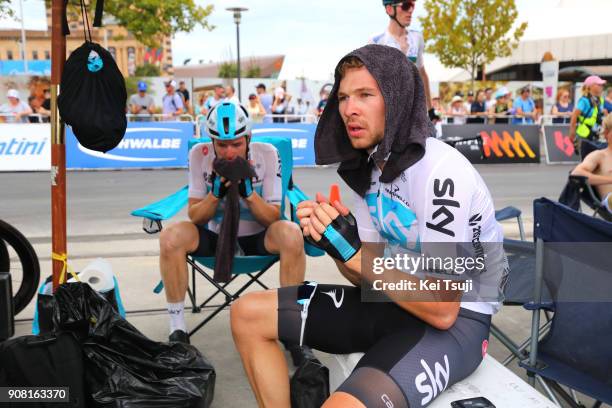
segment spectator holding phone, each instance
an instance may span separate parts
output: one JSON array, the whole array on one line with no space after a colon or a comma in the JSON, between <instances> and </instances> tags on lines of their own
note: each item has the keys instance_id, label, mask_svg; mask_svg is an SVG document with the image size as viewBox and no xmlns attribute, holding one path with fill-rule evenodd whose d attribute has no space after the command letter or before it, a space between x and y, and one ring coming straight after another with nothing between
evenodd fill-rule
<instances>
[{"instance_id":1,"label":"spectator holding phone","mask_svg":"<svg viewBox=\"0 0 612 408\"><path fill-rule=\"evenodd\" d=\"M150 115L155 113L154 108L154 101L152 97L147 94L147 84L143 81L139 81L137 85L138 93L132 95L129 100L129 113L136 115Z\"/></svg>"}]
</instances>

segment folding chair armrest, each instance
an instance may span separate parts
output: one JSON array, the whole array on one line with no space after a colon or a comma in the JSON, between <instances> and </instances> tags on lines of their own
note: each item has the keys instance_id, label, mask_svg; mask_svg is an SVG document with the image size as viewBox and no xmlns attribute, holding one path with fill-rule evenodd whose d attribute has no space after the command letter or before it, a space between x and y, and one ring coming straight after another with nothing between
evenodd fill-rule
<instances>
[{"instance_id":1,"label":"folding chair armrest","mask_svg":"<svg viewBox=\"0 0 612 408\"><path fill-rule=\"evenodd\" d=\"M130 215L145 218L155 221L162 221L171 218L183 208L188 203L188 186L186 185L174 193L158 201L132 211Z\"/></svg>"},{"instance_id":2,"label":"folding chair armrest","mask_svg":"<svg viewBox=\"0 0 612 408\"><path fill-rule=\"evenodd\" d=\"M543 310L553 311L553 313L555 309L554 302L549 301L537 302L530 301L523 304L523 308L530 311Z\"/></svg>"},{"instance_id":3,"label":"folding chair armrest","mask_svg":"<svg viewBox=\"0 0 612 408\"><path fill-rule=\"evenodd\" d=\"M508 219L520 217L522 213L521 210L513 206L507 206L500 210L495 211L495 217L497 221L503 221Z\"/></svg>"}]
</instances>

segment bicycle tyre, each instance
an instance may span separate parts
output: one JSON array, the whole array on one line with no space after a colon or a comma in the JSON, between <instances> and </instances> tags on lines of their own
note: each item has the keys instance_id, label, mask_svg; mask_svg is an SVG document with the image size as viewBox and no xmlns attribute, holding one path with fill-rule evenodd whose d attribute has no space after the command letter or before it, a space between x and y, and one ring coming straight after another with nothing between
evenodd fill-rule
<instances>
[{"instance_id":1,"label":"bicycle tyre","mask_svg":"<svg viewBox=\"0 0 612 408\"><path fill-rule=\"evenodd\" d=\"M16 253L21 265L22 279L18 288L13 288L13 297L14 311L15 315L22 311L30 302L36 293L40 279L40 264L36 252L30 243L18 230L0 219L0 241L3 241L0 247L0 266L4 266L4 269L11 269L8 248L11 247Z\"/></svg>"}]
</instances>

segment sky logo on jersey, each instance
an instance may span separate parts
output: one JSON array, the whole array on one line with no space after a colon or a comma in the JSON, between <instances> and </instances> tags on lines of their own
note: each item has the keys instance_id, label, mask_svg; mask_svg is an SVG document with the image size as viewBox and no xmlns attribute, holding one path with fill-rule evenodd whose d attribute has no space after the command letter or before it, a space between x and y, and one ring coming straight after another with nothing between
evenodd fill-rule
<instances>
[{"instance_id":1,"label":"sky logo on jersey","mask_svg":"<svg viewBox=\"0 0 612 408\"><path fill-rule=\"evenodd\" d=\"M415 386L420 393L425 395L422 399L421 405L425 406L446 389L449 383L450 373L450 369L447 355L445 353L444 358L444 367L439 362L435 362L433 372L432 370L425 360L421 359L421 364L425 371L417 375L415 379Z\"/></svg>"},{"instance_id":2,"label":"sky logo on jersey","mask_svg":"<svg viewBox=\"0 0 612 408\"><path fill-rule=\"evenodd\" d=\"M393 199L384 194L371 193L364 196L374 225L383 237L393 244L398 244L402 247L411 250L420 251L420 239L418 233L417 222L415 213L402 202Z\"/></svg>"},{"instance_id":3,"label":"sky logo on jersey","mask_svg":"<svg viewBox=\"0 0 612 408\"><path fill-rule=\"evenodd\" d=\"M67 168L125 168L134 167L143 168L166 167L183 167L187 165L187 142L193 135L194 128L192 122L129 122L125 136L115 148L105 153L86 149L77 142L70 128L67 129L66 145L67 149Z\"/></svg>"},{"instance_id":4,"label":"sky logo on jersey","mask_svg":"<svg viewBox=\"0 0 612 408\"><path fill-rule=\"evenodd\" d=\"M460 205L458 201L450 199L454 197L455 188L453 180L448 178L443 181L439 179L435 179L433 188L435 197L432 201L432 206L435 210L431 216L431 222L426 223L427 228L428 228L446 235L453 237L455 236L454 231L445 227L453 222L455 218L451 208L460 208Z\"/></svg>"}]
</instances>

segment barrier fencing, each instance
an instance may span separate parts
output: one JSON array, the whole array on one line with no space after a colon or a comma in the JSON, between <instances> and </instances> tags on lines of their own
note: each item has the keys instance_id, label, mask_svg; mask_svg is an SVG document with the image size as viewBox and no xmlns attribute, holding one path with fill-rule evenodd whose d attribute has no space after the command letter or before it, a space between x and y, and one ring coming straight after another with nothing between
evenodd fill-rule
<instances>
[{"instance_id":1,"label":"barrier fencing","mask_svg":"<svg viewBox=\"0 0 612 408\"><path fill-rule=\"evenodd\" d=\"M206 136L202 127L205 116L184 114L176 116L157 114L146 115L138 114L128 114L128 129L125 137L118 147L106 153L88 151L77 143L69 127L67 127L67 146L68 168L150 168L186 166L186 142L189 138ZM569 164L578 162L578 156L574 154L572 144L569 138L569 126L565 124L552 124L554 118L565 118L560 115L541 115L534 124L528 125L506 123L448 124L441 124L441 136L472 139L476 136L481 138L480 146L475 140L456 143L456 147L474 163L540 163L540 152L544 155L547 164ZM14 118L14 114L0 114L0 137L0 171L27 170L48 170L47 151L50 147L50 129L46 131L48 123L26 126L22 122L7 123L7 119ZM281 135L291 138L294 150L294 161L297 166L314 166L314 135L318 118L314 115L283 114L279 115L265 115L258 118L253 125L253 134L258 135ZM487 123L499 118L510 120L520 116L486 114ZM45 115L31 114L31 119L44 120ZM25 166L29 162L37 165ZM475 114L469 117L483 117Z\"/></svg>"}]
</instances>

